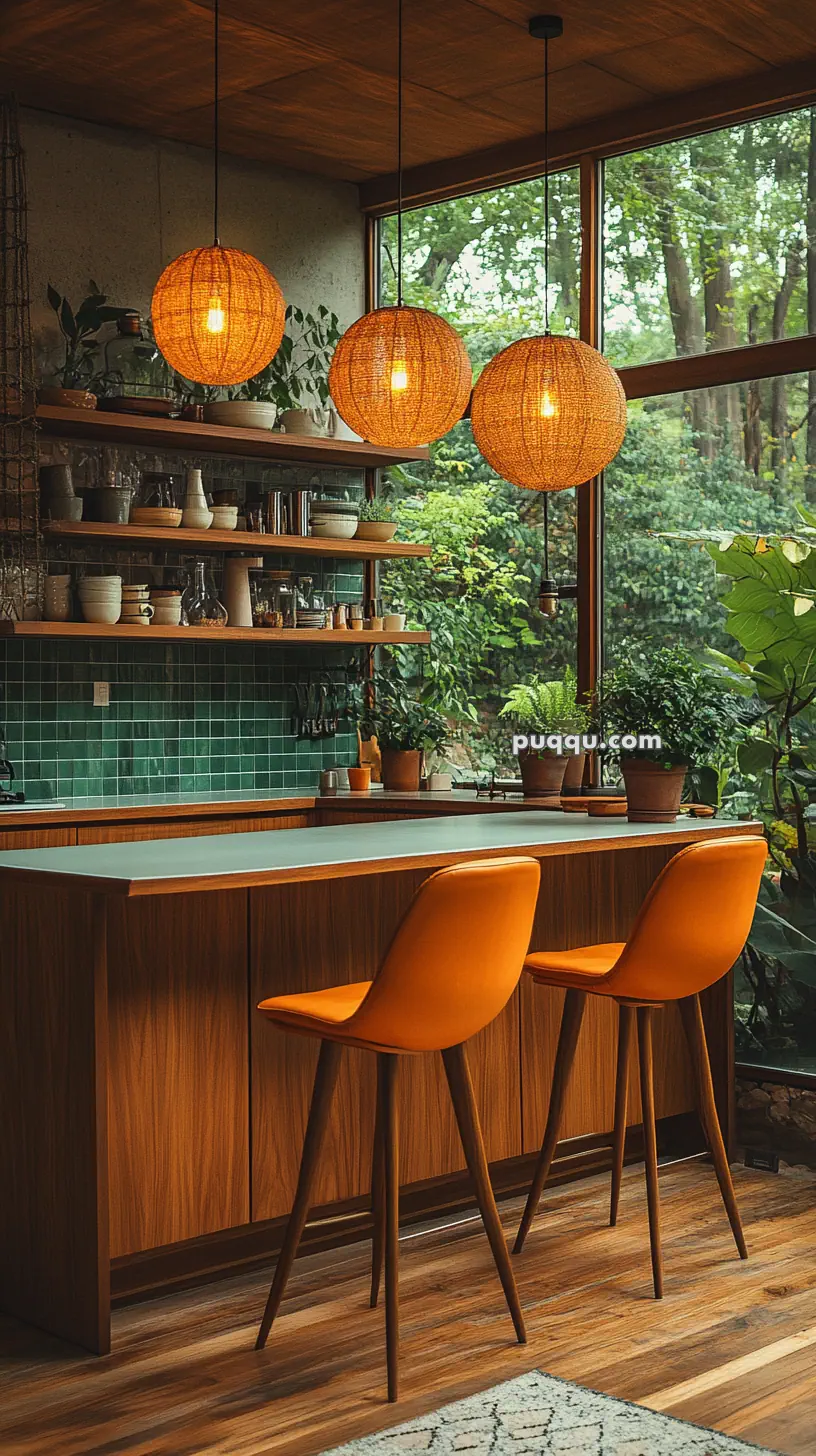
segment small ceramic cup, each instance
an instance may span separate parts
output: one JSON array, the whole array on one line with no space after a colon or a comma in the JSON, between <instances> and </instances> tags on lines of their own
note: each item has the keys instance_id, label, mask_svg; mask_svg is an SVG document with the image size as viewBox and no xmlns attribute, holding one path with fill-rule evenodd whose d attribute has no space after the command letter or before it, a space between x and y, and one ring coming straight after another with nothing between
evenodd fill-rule
<instances>
[{"instance_id":1,"label":"small ceramic cup","mask_svg":"<svg viewBox=\"0 0 816 1456\"><path fill-rule=\"evenodd\" d=\"M349 767L348 770L349 787L352 792L368 792L370 788L371 772L371 765L365 765L357 767Z\"/></svg>"},{"instance_id":2,"label":"small ceramic cup","mask_svg":"<svg viewBox=\"0 0 816 1456\"><path fill-rule=\"evenodd\" d=\"M162 626L180 626L181 610L181 601L179 597L174 601L167 599L161 599L154 604L153 625Z\"/></svg>"},{"instance_id":3,"label":"small ceramic cup","mask_svg":"<svg viewBox=\"0 0 816 1456\"><path fill-rule=\"evenodd\" d=\"M44 596L44 615L46 621L66 621L70 619L71 607L70 574L48 576L45 581Z\"/></svg>"},{"instance_id":4,"label":"small ceramic cup","mask_svg":"<svg viewBox=\"0 0 816 1456\"><path fill-rule=\"evenodd\" d=\"M148 626L154 614L154 609L150 602L135 604L123 603L121 621L126 624Z\"/></svg>"},{"instance_id":5,"label":"small ceramic cup","mask_svg":"<svg viewBox=\"0 0 816 1456\"><path fill-rule=\"evenodd\" d=\"M384 631L399 632L405 630L406 618L406 614L396 613L387 613L382 617L383 627Z\"/></svg>"},{"instance_id":6,"label":"small ceramic cup","mask_svg":"<svg viewBox=\"0 0 816 1456\"><path fill-rule=\"evenodd\" d=\"M111 600L88 600L82 602L83 617L87 622L101 624L114 624L119 621L121 612L121 602L117 599Z\"/></svg>"}]
</instances>

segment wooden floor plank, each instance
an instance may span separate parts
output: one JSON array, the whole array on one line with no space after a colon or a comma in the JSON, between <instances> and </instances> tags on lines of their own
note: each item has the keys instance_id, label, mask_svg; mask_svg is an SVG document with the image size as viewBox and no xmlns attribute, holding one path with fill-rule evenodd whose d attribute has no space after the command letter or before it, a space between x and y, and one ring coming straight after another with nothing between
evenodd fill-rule
<instances>
[{"instance_id":1,"label":"wooden floor plank","mask_svg":"<svg viewBox=\"0 0 816 1456\"><path fill-rule=\"evenodd\" d=\"M5 1456L111 1456L308 1456L535 1368L743 1437L793 1456L812 1456L816 1375L816 1273L811 1256L816 1236L814 1184L794 1177L739 1170L735 1178L751 1255L746 1264L737 1258L712 1171L706 1164L690 1163L661 1170L667 1294L660 1305L652 1299L642 1167L625 1171L618 1228L608 1229L608 1179L601 1176L546 1192L523 1256L514 1260L530 1341L516 1346L480 1221L460 1215L451 1226L407 1230L401 1241L402 1400L390 1408L385 1401L383 1314L367 1309L369 1243L298 1260L279 1318L264 1352L252 1349L269 1275L251 1274L114 1312L114 1353L100 1361L8 1320L0 1322L0 1448ZM502 1207L505 1230L514 1233L522 1202Z\"/></svg>"}]
</instances>

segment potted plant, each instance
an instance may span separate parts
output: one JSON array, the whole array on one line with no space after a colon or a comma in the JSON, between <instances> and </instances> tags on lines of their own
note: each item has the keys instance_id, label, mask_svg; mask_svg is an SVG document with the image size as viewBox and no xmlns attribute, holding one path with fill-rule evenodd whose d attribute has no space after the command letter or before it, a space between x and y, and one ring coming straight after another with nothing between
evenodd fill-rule
<instances>
[{"instance_id":1,"label":"potted plant","mask_svg":"<svg viewBox=\"0 0 816 1456\"><path fill-rule=\"evenodd\" d=\"M317 423L315 416L329 405L328 371L332 355L340 334L337 316L321 304L315 316L291 305L286 308L286 330L277 353L266 367L245 382L229 387L226 399L204 401L204 419L211 423L233 426L249 426L271 429L277 422L289 433L314 435L328 432Z\"/></svg>"},{"instance_id":2,"label":"potted plant","mask_svg":"<svg viewBox=\"0 0 816 1456\"><path fill-rule=\"evenodd\" d=\"M47 289L48 301L55 313L64 344L64 359L55 376L59 381L59 386L41 388L40 393L41 403L87 409L96 408L97 398L91 388L100 378L95 365L99 348L98 331L104 323L113 322L132 314L134 309L107 306L107 297L91 279L89 286L90 292L75 312L66 297L60 295L49 282Z\"/></svg>"},{"instance_id":3,"label":"potted plant","mask_svg":"<svg viewBox=\"0 0 816 1456\"><path fill-rule=\"evenodd\" d=\"M363 729L366 736L376 736L381 753L384 788L401 792L413 792L419 789L423 754L428 751L442 752L449 736L449 727L444 715L434 706L411 696L403 679L399 676L389 677L382 675L374 681L374 703L363 712Z\"/></svg>"},{"instance_id":4,"label":"potted plant","mask_svg":"<svg viewBox=\"0 0 816 1456\"><path fill-rule=\"evenodd\" d=\"M355 536L361 540L386 542L392 540L396 533L397 527L393 504L381 495L364 502L360 510L359 520Z\"/></svg>"},{"instance_id":5,"label":"potted plant","mask_svg":"<svg viewBox=\"0 0 816 1456\"><path fill-rule=\"evenodd\" d=\"M600 700L607 740L612 733L621 735L620 766L626 789L629 820L635 822L674 822L679 808L687 771L692 767L699 769L716 761L744 727L745 709L729 684L695 659L686 649L664 647L647 654L632 655L602 677ZM635 741L657 735L661 747L639 746Z\"/></svg>"},{"instance_id":6,"label":"potted plant","mask_svg":"<svg viewBox=\"0 0 816 1456\"><path fill-rule=\"evenodd\" d=\"M551 736L579 735L586 732L590 724L589 709L578 701L575 673L568 667L561 680L543 681L536 675L526 683L513 685L507 695L499 716L512 719L517 732L530 740L528 746L520 750L518 757L524 795L528 797L558 794L562 791L568 767L572 770L570 787L578 787L582 779L585 754L566 754L546 745L546 739Z\"/></svg>"}]
</instances>

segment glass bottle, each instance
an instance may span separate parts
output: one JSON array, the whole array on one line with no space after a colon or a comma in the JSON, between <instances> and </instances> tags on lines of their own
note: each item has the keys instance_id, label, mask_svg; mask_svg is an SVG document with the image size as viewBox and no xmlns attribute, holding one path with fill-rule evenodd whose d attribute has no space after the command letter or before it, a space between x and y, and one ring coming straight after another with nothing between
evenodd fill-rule
<instances>
[{"instance_id":1,"label":"glass bottle","mask_svg":"<svg viewBox=\"0 0 816 1456\"><path fill-rule=\"evenodd\" d=\"M153 399L173 399L173 386L171 370L139 314L134 312L117 320L117 334L107 342L104 349L107 392L116 398Z\"/></svg>"},{"instance_id":2,"label":"glass bottle","mask_svg":"<svg viewBox=\"0 0 816 1456\"><path fill-rule=\"evenodd\" d=\"M219 600L205 561L196 561L194 569L194 579L184 592L182 598L182 614L187 625L199 627L222 628L226 626L228 617L226 609Z\"/></svg>"}]
</instances>

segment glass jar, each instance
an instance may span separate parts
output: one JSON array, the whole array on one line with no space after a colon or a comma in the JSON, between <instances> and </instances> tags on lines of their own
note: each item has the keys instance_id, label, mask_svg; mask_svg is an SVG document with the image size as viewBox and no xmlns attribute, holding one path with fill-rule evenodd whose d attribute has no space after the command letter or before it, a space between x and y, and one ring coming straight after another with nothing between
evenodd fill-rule
<instances>
[{"instance_id":1,"label":"glass jar","mask_svg":"<svg viewBox=\"0 0 816 1456\"><path fill-rule=\"evenodd\" d=\"M295 615L294 609L295 595L291 574L285 571L273 571L271 572L253 574L251 581L253 620L253 626L267 628L293 628Z\"/></svg>"},{"instance_id":2,"label":"glass jar","mask_svg":"<svg viewBox=\"0 0 816 1456\"><path fill-rule=\"evenodd\" d=\"M223 628L227 625L227 610L220 602L205 561L196 561L193 582L187 587L182 596L182 612L185 623L192 627Z\"/></svg>"},{"instance_id":3,"label":"glass jar","mask_svg":"<svg viewBox=\"0 0 816 1456\"><path fill-rule=\"evenodd\" d=\"M137 507L178 509L182 497L181 483L178 477L168 472L154 471L143 471L141 476L136 503Z\"/></svg>"},{"instance_id":4,"label":"glass jar","mask_svg":"<svg viewBox=\"0 0 816 1456\"><path fill-rule=\"evenodd\" d=\"M108 395L117 398L172 400L173 396L173 383L171 370L139 314L135 312L117 320L117 333L104 347L106 384Z\"/></svg>"}]
</instances>

